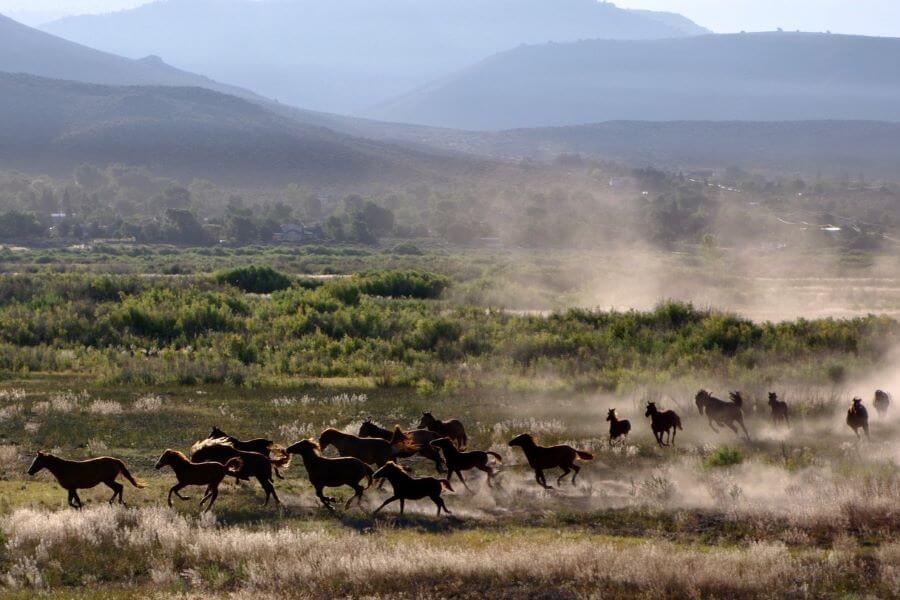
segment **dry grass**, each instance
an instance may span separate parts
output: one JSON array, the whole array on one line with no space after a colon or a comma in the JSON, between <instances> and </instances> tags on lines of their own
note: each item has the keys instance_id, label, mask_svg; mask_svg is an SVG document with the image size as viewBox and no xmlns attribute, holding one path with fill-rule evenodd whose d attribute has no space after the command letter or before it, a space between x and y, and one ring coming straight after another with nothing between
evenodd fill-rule
<instances>
[{"instance_id":1,"label":"dry grass","mask_svg":"<svg viewBox=\"0 0 900 600\"><path fill-rule=\"evenodd\" d=\"M855 556L856 548L840 547L830 551L797 556L780 543L756 543L709 552L709 548L682 546L663 541L612 540L607 538L569 538L524 530L478 539L466 534L437 535L379 530L367 535L346 531L301 531L289 528L259 530L216 526L211 517L194 521L165 508L129 509L102 506L77 512L47 512L25 509L14 512L2 523L10 558L3 580L8 588L37 588L93 584L99 570L108 582L151 583L161 590L174 588L315 597L406 594L413 597L520 595L566 590L571 594L586 595L608 592L619 597L634 593L642 597L777 597L807 595L846 577L844 558ZM878 586L895 590L897 573L890 565L900 553L898 545L883 548L874 559L885 565Z\"/></svg>"}]
</instances>

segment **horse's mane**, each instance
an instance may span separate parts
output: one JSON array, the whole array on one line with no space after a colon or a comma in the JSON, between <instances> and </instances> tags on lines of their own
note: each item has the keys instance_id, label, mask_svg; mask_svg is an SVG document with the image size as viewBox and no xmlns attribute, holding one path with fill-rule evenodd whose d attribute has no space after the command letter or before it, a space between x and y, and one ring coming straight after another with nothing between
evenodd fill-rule
<instances>
[{"instance_id":1,"label":"horse's mane","mask_svg":"<svg viewBox=\"0 0 900 600\"><path fill-rule=\"evenodd\" d=\"M190 452L192 455L205 448L213 446L222 446L235 447L228 437L222 437L220 438L209 438L196 442L191 448Z\"/></svg>"},{"instance_id":2,"label":"horse's mane","mask_svg":"<svg viewBox=\"0 0 900 600\"><path fill-rule=\"evenodd\" d=\"M191 462L189 458L183 453L177 450L172 449L168 449L164 454L169 454L167 455L173 456L181 462L187 463Z\"/></svg>"},{"instance_id":3,"label":"horse's mane","mask_svg":"<svg viewBox=\"0 0 900 600\"><path fill-rule=\"evenodd\" d=\"M305 441L308 441L312 447L315 452L320 453L321 451L321 446L318 442L318 441L312 438L309 438Z\"/></svg>"}]
</instances>

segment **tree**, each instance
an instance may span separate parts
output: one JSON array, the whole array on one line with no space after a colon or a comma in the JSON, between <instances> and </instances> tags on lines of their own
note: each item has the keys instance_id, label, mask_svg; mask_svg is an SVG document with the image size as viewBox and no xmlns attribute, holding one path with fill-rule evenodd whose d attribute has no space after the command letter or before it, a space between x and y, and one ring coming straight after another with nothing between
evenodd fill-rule
<instances>
[{"instance_id":1,"label":"tree","mask_svg":"<svg viewBox=\"0 0 900 600\"><path fill-rule=\"evenodd\" d=\"M0 216L0 239L7 240L11 240L32 238L40 236L44 234L45 230L34 214L11 211Z\"/></svg>"},{"instance_id":2,"label":"tree","mask_svg":"<svg viewBox=\"0 0 900 600\"><path fill-rule=\"evenodd\" d=\"M259 232L257 227L251 217L235 215L230 218L226 229L226 233L228 237L239 243L244 244L250 243L258 239Z\"/></svg>"},{"instance_id":3,"label":"tree","mask_svg":"<svg viewBox=\"0 0 900 600\"><path fill-rule=\"evenodd\" d=\"M206 245L212 242L211 236L203 228L193 213L187 210L169 208L166 212L166 219L170 222L171 228L168 236L174 243L187 244Z\"/></svg>"},{"instance_id":4,"label":"tree","mask_svg":"<svg viewBox=\"0 0 900 600\"><path fill-rule=\"evenodd\" d=\"M98 168L88 165L80 165L75 171L74 176L76 184L87 191L94 191L106 185L108 181L104 174Z\"/></svg>"},{"instance_id":5,"label":"tree","mask_svg":"<svg viewBox=\"0 0 900 600\"><path fill-rule=\"evenodd\" d=\"M187 189L181 186L170 186L163 191L163 198L164 206L169 209L185 209L191 204L191 192Z\"/></svg>"}]
</instances>

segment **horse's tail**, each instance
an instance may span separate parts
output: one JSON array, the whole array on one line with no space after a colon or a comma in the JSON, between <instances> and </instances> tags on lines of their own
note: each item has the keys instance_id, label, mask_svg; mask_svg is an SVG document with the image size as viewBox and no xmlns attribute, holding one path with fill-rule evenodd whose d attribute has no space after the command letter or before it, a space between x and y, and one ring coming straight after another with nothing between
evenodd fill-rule
<instances>
[{"instance_id":1,"label":"horse's tail","mask_svg":"<svg viewBox=\"0 0 900 600\"><path fill-rule=\"evenodd\" d=\"M460 444L460 450L465 451L467 447L468 442L468 438L466 433L463 429L461 433Z\"/></svg>"},{"instance_id":2,"label":"horse's tail","mask_svg":"<svg viewBox=\"0 0 900 600\"><path fill-rule=\"evenodd\" d=\"M373 475L374 471L369 465L365 465L365 476L367 480L367 484L365 489L370 488L373 483Z\"/></svg>"},{"instance_id":3,"label":"horse's tail","mask_svg":"<svg viewBox=\"0 0 900 600\"><path fill-rule=\"evenodd\" d=\"M291 465L292 457L283 447L276 445L270 446L270 451L277 454L278 458L270 457L268 458L277 476L283 479L278 469L286 469Z\"/></svg>"},{"instance_id":4,"label":"horse's tail","mask_svg":"<svg viewBox=\"0 0 900 600\"><path fill-rule=\"evenodd\" d=\"M743 408L743 398L739 392L733 392L730 394L730 398L733 404L739 408Z\"/></svg>"},{"instance_id":5,"label":"horse's tail","mask_svg":"<svg viewBox=\"0 0 900 600\"><path fill-rule=\"evenodd\" d=\"M681 421L680 417L676 414L674 417L674 424L677 429L682 430L683 430L682 422Z\"/></svg>"},{"instance_id":6,"label":"horse's tail","mask_svg":"<svg viewBox=\"0 0 900 600\"><path fill-rule=\"evenodd\" d=\"M589 461L594 459L594 455L592 453L584 451L578 450L576 450L577 457L582 460L586 460Z\"/></svg>"},{"instance_id":7,"label":"horse's tail","mask_svg":"<svg viewBox=\"0 0 900 600\"><path fill-rule=\"evenodd\" d=\"M441 479L440 481L441 485L451 492L455 492L449 480L450 479Z\"/></svg>"},{"instance_id":8,"label":"horse's tail","mask_svg":"<svg viewBox=\"0 0 900 600\"><path fill-rule=\"evenodd\" d=\"M244 465L244 461L239 457L234 457L229 459L225 464L226 471L231 475L235 475L239 474L242 469Z\"/></svg>"},{"instance_id":9,"label":"horse's tail","mask_svg":"<svg viewBox=\"0 0 900 600\"><path fill-rule=\"evenodd\" d=\"M146 488L147 486L145 483L135 479L130 473L123 461L118 461L119 465L119 471L134 487L139 488Z\"/></svg>"},{"instance_id":10,"label":"horse's tail","mask_svg":"<svg viewBox=\"0 0 900 600\"><path fill-rule=\"evenodd\" d=\"M393 457L404 453L416 453L421 449L421 445L416 443L409 435L401 430L399 426L395 426L395 428L390 443Z\"/></svg>"},{"instance_id":11,"label":"horse's tail","mask_svg":"<svg viewBox=\"0 0 900 600\"><path fill-rule=\"evenodd\" d=\"M495 458L498 462L502 463L503 461L502 456L499 454L495 452L491 451L486 451L486 454Z\"/></svg>"}]
</instances>

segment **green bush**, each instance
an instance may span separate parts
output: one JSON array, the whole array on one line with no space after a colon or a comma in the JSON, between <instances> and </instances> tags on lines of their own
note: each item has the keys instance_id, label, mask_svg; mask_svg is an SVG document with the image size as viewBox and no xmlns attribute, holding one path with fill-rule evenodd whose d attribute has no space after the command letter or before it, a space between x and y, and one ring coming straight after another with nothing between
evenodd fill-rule
<instances>
[{"instance_id":1,"label":"green bush","mask_svg":"<svg viewBox=\"0 0 900 600\"><path fill-rule=\"evenodd\" d=\"M217 282L231 285L247 293L267 294L290 288L293 282L291 278L269 267L250 266L230 270L219 273L216 277Z\"/></svg>"},{"instance_id":2,"label":"green bush","mask_svg":"<svg viewBox=\"0 0 900 600\"><path fill-rule=\"evenodd\" d=\"M431 273L418 271L381 271L365 273L356 278L361 292L368 295L397 298L438 299L451 282L444 276Z\"/></svg>"},{"instance_id":3,"label":"green bush","mask_svg":"<svg viewBox=\"0 0 900 600\"><path fill-rule=\"evenodd\" d=\"M741 464L745 458L739 450L726 446L719 448L709 455L704 460L704 466L708 468L720 468L729 467Z\"/></svg>"}]
</instances>

